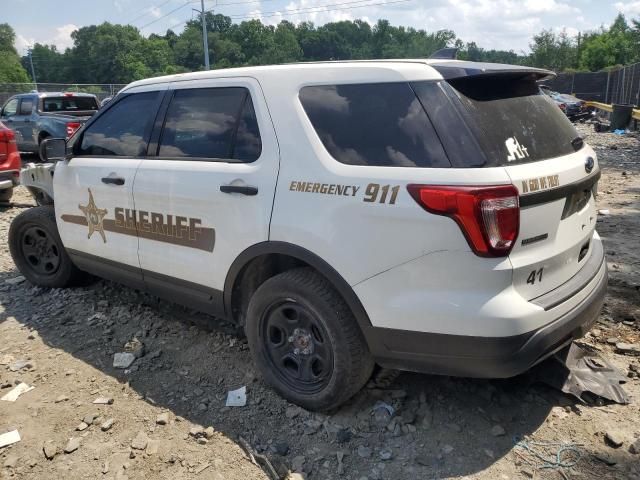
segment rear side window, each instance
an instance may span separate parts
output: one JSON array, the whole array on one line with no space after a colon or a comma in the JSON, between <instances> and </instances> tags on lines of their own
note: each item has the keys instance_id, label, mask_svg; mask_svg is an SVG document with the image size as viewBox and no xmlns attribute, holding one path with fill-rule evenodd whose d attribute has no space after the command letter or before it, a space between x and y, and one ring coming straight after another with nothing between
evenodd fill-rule
<instances>
[{"instance_id":1,"label":"rear side window","mask_svg":"<svg viewBox=\"0 0 640 480\"><path fill-rule=\"evenodd\" d=\"M98 110L99 107L96 98L91 97L62 96L64 97L49 97L43 99L43 112L68 112L83 111Z\"/></svg>"},{"instance_id":2,"label":"rear side window","mask_svg":"<svg viewBox=\"0 0 640 480\"><path fill-rule=\"evenodd\" d=\"M167 111L165 122L160 140L159 157L221 159L251 162L257 159L261 152L261 142L256 118L250 95L247 89L239 87L218 88L181 89L176 91Z\"/></svg>"},{"instance_id":3,"label":"rear side window","mask_svg":"<svg viewBox=\"0 0 640 480\"><path fill-rule=\"evenodd\" d=\"M145 92L127 95L101 114L83 133L79 146L74 153L78 155L107 156L120 156L135 157L145 155L148 140L152 124L155 117L157 102L161 92Z\"/></svg>"},{"instance_id":4,"label":"rear side window","mask_svg":"<svg viewBox=\"0 0 640 480\"><path fill-rule=\"evenodd\" d=\"M20 115L31 115L33 110L33 104L34 104L33 100L29 98L24 98L26 99L22 99L20 106Z\"/></svg>"},{"instance_id":5,"label":"rear side window","mask_svg":"<svg viewBox=\"0 0 640 480\"><path fill-rule=\"evenodd\" d=\"M487 166L499 166L543 160L572 153L576 150L572 143L578 136L574 127L550 97L541 92L533 77L515 77L508 75L488 75L477 77L465 77L449 80L452 95L458 99L463 114L488 160Z\"/></svg>"},{"instance_id":6,"label":"rear side window","mask_svg":"<svg viewBox=\"0 0 640 480\"><path fill-rule=\"evenodd\" d=\"M410 85L406 83L381 83L373 84L333 85L304 87L299 94L300 100L314 128L328 152L341 163L352 165L405 167L449 167L450 163L422 105Z\"/></svg>"}]
</instances>

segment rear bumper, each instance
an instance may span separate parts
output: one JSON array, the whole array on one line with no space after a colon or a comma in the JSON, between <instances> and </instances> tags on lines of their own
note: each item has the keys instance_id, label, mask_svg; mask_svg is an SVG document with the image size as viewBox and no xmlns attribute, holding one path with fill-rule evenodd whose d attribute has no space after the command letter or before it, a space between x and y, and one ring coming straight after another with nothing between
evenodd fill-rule
<instances>
[{"instance_id":1,"label":"rear bumper","mask_svg":"<svg viewBox=\"0 0 640 480\"><path fill-rule=\"evenodd\" d=\"M0 171L0 190L3 190L17 186L19 183L19 170L6 170L4 171Z\"/></svg>"},{"instance_id":2,"label":"rear bumper","mask_svg":"<svg viewBox=\"0 0 640 480\"><path fill-rule=\"evenodd\" d=\"M558 315L545 325L535 330L513 336L495 337L465 336L370 327L365 332L369 347L377 362L384 367L427 373L457 376L489 378L508 378L522 373L576 339L582 337L591 327L600 314L606 293L608 276L606 262L602 251L589 262L595 264L595 275L587 281L581 293L586 293L583 299L571 309ZM562 306L558 305L547 312L563 311Z\"/></svg>"}]
</instances>

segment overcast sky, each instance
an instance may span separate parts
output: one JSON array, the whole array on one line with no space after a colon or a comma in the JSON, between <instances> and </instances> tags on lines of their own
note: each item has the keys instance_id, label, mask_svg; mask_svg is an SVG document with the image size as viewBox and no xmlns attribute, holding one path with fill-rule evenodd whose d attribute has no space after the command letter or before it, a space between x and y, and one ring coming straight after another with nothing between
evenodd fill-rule
<instances>
[{"instance_id":1,"label":"overcast sky","mask_svg":"<svg viewBox=\"0 0 640 480\"><path fill-rule=\"evenodd\" d=\"M559 31L565 29L571 34L609 24L620 10L629 17L640 18L640 0L566 0L312 0L205 0L205 8L233 17L235 22L255 17L266 23L277 23L284 18L293 22L312 21L317 25L331 21L361 18L373 24L380 18L385 18L395 25L409 26L430 31L450 29L465 41L476 41L481 47L521 51L527 51L530 37L545 27ZM61 50L71 46L70 33L78 27L105 22L130 23L140 28L143 34L164 33L170 27L179 32L193 15L192 8L199 8L200 0L66 0L62 3L49 0L9 0L13 8L3 8L1 22L8 22L16 30L18 50L23 53L29 44L36 42L56 45Z\"/></svg>"}]
</instances>

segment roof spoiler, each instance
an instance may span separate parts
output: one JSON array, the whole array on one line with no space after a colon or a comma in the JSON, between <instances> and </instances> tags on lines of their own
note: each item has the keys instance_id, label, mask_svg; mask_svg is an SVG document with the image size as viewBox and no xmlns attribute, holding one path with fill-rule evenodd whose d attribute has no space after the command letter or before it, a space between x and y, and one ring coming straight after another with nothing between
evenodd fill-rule
<instances>
[{"instance_id":1,"label":"roof spoiler","mask_svg":"<svg viewBox=\"0 0 640 480\"><path fill-rule=\"evenodd\" d=\"M428 58L431 59L441 59L456 60L459 48L443 48L431 54Z\"/></svg>"},{"instance_id":2,"label":"roof spoiler","mask_svg":"<svg viewBox=\"0 0 640 480\"><path fill-rule=\"evenodd\" d=\"M446 80L450 80L463 77L490 76L527 76L532 75L538 81L550 79L557 75L553 72L548 70L531 67L504 64L461 61L430 62L429 65L438 71Z\"/></svg>"}]
</instances>

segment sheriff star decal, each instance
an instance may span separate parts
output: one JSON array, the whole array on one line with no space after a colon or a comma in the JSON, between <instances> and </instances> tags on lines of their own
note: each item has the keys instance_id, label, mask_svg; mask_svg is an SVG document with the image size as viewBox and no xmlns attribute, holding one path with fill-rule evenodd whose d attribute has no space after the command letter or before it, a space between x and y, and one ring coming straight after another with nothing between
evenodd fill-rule
<instances>
[{"instance_id":1,"label":"sheriff star decal","mask_svg":"<svg viewBox=\"0 0 640 480\"><path fill-rule=\"evenodd\" d=\"M103 218L107 214L107 210L98 208L95 203L91 190L88 188L89 196L89 200L87 206L80 205L78 206L85 216L89 229L87 238L90 238L94 232L98 232L101 236L105 244L106 242L106 238L104 230Z\"/></svg>"}]
</instances>

